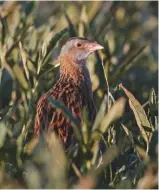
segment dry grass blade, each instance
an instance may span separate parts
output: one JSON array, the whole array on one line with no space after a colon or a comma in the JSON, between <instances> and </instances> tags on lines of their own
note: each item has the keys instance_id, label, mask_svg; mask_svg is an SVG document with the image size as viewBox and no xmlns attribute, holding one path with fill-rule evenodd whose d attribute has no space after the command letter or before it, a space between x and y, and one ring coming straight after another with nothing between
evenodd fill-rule
<instances>
[{"instance_id":1,"label":"dry grass blade","mask_svg":"<svg viewBox=\"0 0 159 190\"><path fill-rule=\"evenodd\" d=\"M24 50L22 46L22 44L23 43L19 42L19 46L21 54L23 65L25 72L26 76L29 82L29 71L27 65L27 57Z\"/></svg>"},{"instance_id":2,"label":"dry grass blade","mask_svg":"<svg viewBox=\"0 0 159 190\"><path fill-rule=\"evenodd\" d=\"M151 134L152 129L147 117L146 113L145 112L145 111L142 106L138 101L133 95L130 91L129 91L121 84L119 85L125 93L129 99L129 103L130 107L132 110L135 116L135 117L137 124L140 129L141 133L147 144L147 153L149 148L149 146L148 148L151 137L152 133Z\"/></svg>"},{"instance_id":3,"label":"dry grass blade","mask_svg":"<svg viewBox=\"0 0 159 190\"><path fill-rule=\"evenodd\" d=\"M130 139L132 143L134 143L133 136L132 134L125 125L121 123L121 125L123 128L126 134Z\"/></svg>"},{"instance_id":4,"label":"dry grass blade","mask_svg":"<svg viewBox=\"0 0 159 190\"><path fill-rule=\"evenodd\" d=\"M102 63L101 61L102 65L102 66L104 73L106 83L108 94L107 93L108 97L108 103L107 101L108 111L109 109L110 104L109 99L109 92L110 94L109 86L108 79L105 69L104 70L103 57L102 59Z\"/></svg>"}]
</instances>

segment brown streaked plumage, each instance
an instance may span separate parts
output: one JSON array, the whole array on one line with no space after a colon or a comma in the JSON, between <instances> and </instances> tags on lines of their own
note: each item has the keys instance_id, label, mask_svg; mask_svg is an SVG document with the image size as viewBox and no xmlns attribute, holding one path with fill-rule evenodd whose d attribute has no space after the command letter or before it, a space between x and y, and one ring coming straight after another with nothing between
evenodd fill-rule
<instances>
[{"instance_id":1,"label":"brown streaked plumage","mask_svg":"<svg viewBox=\"0 0 159 190\"><path fill-rule=\"evenodd\" d=\"M72 37L74 38L69 39L66 43L62 48L59 58L60 58L60 78L52 88L40 98L37 104L37 112L35 120L34 131L34 136L39 136L42 131L54 131L59 134L64 143L67 144L71 135L72 129L71 131L70 121L62 114L61 110L53 108L50 102L48 102L47 97L50 96L59 101L63 102L75 117L82 121L82 110L85 105L88 109L89 119L92 123L95 118L96 114L96 110L95 105L93 100L92 87L89 72L86 66L86 58L93 52L99 49L104 48L95 42L82 38Z\"/></svg>"}]
</instances>

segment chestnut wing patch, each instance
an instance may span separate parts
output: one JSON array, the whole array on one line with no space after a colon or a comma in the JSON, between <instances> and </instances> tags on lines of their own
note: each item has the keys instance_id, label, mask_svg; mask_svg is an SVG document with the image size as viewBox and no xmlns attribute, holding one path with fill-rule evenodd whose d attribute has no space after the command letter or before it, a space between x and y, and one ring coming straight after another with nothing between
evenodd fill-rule
<instances>
[{"instance_id":1,"label":"chestnut wing patch","mask_svg":"<svg viewBox=\"0 0 159 190\"><path fill-rule=\"evenodd\" d=\"M74 84L68 83L56 83L54 87L44 95L42 96L38 102L37 109L37 113L35 121L34 131L35 135L39 135L41 130L42 131L46 130L50 131L54 131L60 135L64 142L67 141L68 135L71 130L70 127L70 122L68 118L64 116L61 110L59 109L54 108L50 102L48 102L47 97L50 96L58 101L60 101L64 103L67 108L71 111L71 113L81 121L82 100L80 93L77 88L72 85Z\"/></svg>"},{"instance_id":2,"label":"chestnut wing patch","mask_svg":"<svg viewBox=\"0 0 159 190\"><path fill-rule=\"evenodd\" d=\"M58 94L57 97L55 97L53 92L51 95L52 97L64 103L64 104L71 112L71 113L81 121L81 117L82 103L81 99L80 94L76 88L74 88L74 86L70 84L63 84L62 88ZM53 108L51 104L49 102L49 113L48 117L49 123L49 130L53 130L57 132L64 141L64 142L67 141L68 136L70 131L71 131L70 126L70 119L63 115L63 114L61 110Z\"/></svg>"}]
</instances>

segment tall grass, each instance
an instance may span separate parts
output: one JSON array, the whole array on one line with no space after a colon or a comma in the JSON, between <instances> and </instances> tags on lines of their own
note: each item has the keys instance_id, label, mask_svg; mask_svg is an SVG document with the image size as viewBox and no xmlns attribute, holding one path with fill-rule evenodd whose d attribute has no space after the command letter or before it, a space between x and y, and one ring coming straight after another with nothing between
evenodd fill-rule
<instances>
[{"instance_id":1,"label":"tall grass","mask_svg":"<svg viewBox=\"0 0 159 190\"><path fill-rule=\"evenodd\" d=\"M0 73L1 77L0 90L0 188L7 188L110 188L141 188L157 188L157 160L158 152L157 148L158 138L158 98L156 93L157 89L157 64L156 53L154 49L154 39L149 36L150 32L155 35L157 28L154 4L149 2L102 2L65 2L62 6L61 2L1 2L0 7ZM105 48L88 59L87 65L90 72L93 86L94 97L98 112L94 125L89 127L86 110L83 110L83 122L80 127L79 124L66 107L52 98L48 98L52 105L62 110L65 115L71 121L77 144L65 152L60 141L54 134L46 135L33 139L34 118L36 113L36 103L40 96L50 88L57 81L59 65L58 56L61 47L65 40L73 36L84 36L98 41ZM142 16L150 18L145 21ZM148 23L152 25L147 29ZM142 10L147 9L147 14Z\"/></svg>"}]
</instances>

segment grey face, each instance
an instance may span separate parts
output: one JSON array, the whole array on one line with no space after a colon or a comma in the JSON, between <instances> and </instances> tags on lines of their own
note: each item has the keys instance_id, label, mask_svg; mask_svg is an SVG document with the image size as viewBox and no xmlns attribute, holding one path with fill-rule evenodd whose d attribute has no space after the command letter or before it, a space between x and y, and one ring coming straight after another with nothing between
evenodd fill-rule
<instances>
[{"instance_id":1,"label":"grey face","mask_svg":"<svg viewBox=\"0 0 159 190\"><path fill-rule=\"evenodd\" d=\"M81 38L71 38L71 39L67 41L65 45L63 47L61 51L60 55L63 56L70 54L75 62L76 61L84 60L93 52L99 49L103 49L103 47L95 42L85 39Z\"/></svg>"}]
</instances>

